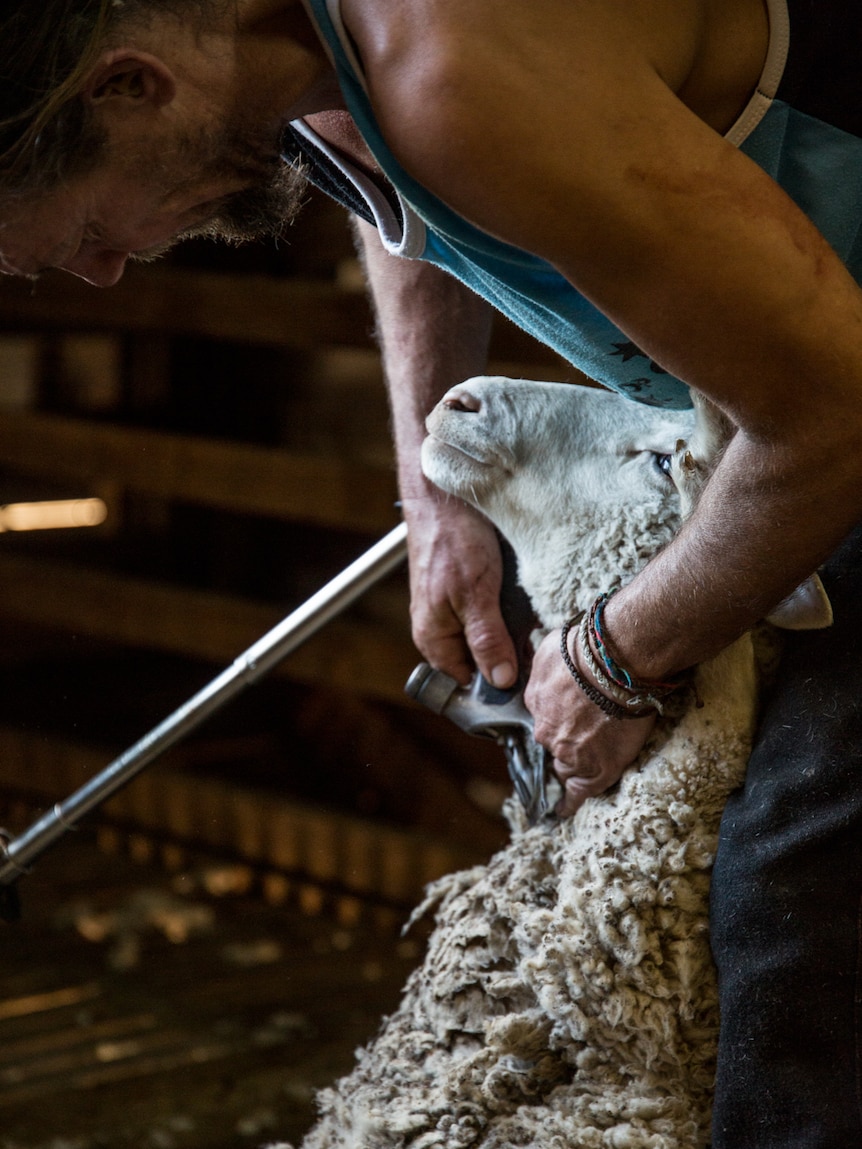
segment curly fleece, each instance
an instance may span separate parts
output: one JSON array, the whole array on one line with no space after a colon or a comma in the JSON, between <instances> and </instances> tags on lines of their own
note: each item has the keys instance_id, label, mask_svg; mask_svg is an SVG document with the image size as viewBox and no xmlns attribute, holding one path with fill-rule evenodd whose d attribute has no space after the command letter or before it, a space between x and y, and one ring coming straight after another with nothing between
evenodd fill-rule
<instances>
[{"instance_id":1,"label":"curly fleece","mask_svg":"<svg viewBox=\"0 0 862 1149\"><path fill-rule=\"evenodd\" d=\"M639 761L612 791L586 802L573 819L526 828L513 801L508 803L512 840L486 864L435 882L414 917L433 911L437 919L423 964L409 978L400 1004L367 1048L359 1051L353 1072L319 1095L319 1120L302 1143L303 1149L494 1149L528 1146L544 1149L703 1149L708 1143L718 1018L715 976L709 950L707 908L710 873L724 800L743 778L752 732L756 689L751 640L747 636L697 671L698 700L677 721L661 721ZM522 577L546 625L554 625L573 601L584 600L622 569L632 574L632 511L624 524L586 522L578 545L553 548L535 540L539 563L522 562ZM666 507L653 506L637 534L637 565L646 558L644 538L663 544L673 526Z\"/></svg>"}]
</instances>

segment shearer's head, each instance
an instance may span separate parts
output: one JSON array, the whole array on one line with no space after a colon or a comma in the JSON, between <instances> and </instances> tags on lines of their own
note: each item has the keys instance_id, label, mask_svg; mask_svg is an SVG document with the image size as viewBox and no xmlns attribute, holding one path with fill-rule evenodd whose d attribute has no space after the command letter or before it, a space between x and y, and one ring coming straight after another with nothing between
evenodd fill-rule
<instances>
[{"instance_id":1,"label":"shearer's head","mask_svg":"<svg viewBox=\"0 0 862 1149\"><path fill-rule=\"evenodd\" d=\"M329 85L329 65L299 0L2 0L0 11L0 272L31 277L56 266L102 286L118 281L128 258L148 259L162 253L180 239L202 234L235 242L281 233L296 213L302 180L280 159L279 142L285 120L316 109L308 96Z\"/></svg>"}]
</instances>

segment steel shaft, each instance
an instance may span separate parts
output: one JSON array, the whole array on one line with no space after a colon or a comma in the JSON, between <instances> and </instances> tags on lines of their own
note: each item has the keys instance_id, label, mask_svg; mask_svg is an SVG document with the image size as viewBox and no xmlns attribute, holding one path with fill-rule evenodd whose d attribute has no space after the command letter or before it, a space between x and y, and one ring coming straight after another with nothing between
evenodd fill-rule
<instances>
[{"instance_id":1,"label":"steel shaft","mask_svg":"<svg viewBox=\"0 0 862 1149\"><path fill-rule=\"evenodd\" d=\"M197 727L242 690L273 669L282 660L403 561L407 552L407 527L401 523L244 652L218 676L66 800L57 803L18 837L0 846L0 885L9 885L28 870L34 860L92 810L138 774L160 754Z\"/></svg>"}]
</instances>

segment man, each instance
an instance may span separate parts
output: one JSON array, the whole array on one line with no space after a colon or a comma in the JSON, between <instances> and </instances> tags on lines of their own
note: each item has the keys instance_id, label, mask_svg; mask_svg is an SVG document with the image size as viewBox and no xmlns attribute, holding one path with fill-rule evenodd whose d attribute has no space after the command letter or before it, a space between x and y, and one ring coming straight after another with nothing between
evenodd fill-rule
<instances>
[{"instance_id":1,"label":"man","mask_svg":"<svg viewBox=\"0 0 862 1149\"><path fill-rule=\"evenodd\" d=\"M56 265L105 286L117 281L129 256L148 257L180 235L204 230L239 237L267 226L289 196L278 150L313 160L312 176L353 204L378 312L398 438L404 510L410 525L414 636L429 660L464 679L474 662L500 686L514 679L514 652L497 610L500 559L488 525L463 506L439 498L422 479L416 458L424 414L449 385L483 370L491 301L603 381L658 404L685 404L688 385L708 395L739 427L679 538L603 607L600 656L645 703L635 721L609 716L603 682L570 645L573 678L552 635L537 652L527 698L565 787L562 814L615 781L650 733L656 693L753 624L827 558L862 518L862 296L845 263L860 275L860 108L856 56L862 17L848 0L690 0L535 0L527 4L433 0L173 0L9 0L3 17L4 67L0 209L3 270L30 276ZM859 539L844 544L826 576L839 625L793 645L743 792L730 806L716 872L714 938L724 996L714 1147L859 1147L857 994L862 802L852 629L860 603Z\"/></svg>"}]
</instances>

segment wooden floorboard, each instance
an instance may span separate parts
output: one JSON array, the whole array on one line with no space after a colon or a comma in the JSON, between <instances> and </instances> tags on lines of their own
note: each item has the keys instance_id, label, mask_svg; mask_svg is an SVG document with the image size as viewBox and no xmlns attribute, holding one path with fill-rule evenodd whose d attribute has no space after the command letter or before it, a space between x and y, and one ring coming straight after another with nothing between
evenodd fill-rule
<instances>
[{"instance_id":1,"label":"wooden floorboard","mask_svg":"<svg viewBox=\"0 0 862 1149\"><path fill-rule=\"evenodd\" d=\"M350 1068L355 1048L373 1035L383 1014L395 1007L403 981L420 956L422 939L402 940L396 930L365 923L349 929L325 916L310 916L242 892L216 897L210 890L231 883L213 879L213 866L170 874L99 852L85 832L54 847L22 882L23 914L20 922L0 927L3 981L0 991L0 1149L247 1149L277 1140L297 1141L313 1121L313 1092Z\"/></svg>"}]
</instances>

